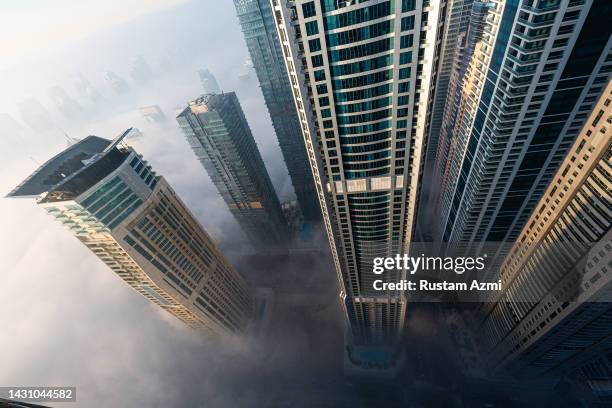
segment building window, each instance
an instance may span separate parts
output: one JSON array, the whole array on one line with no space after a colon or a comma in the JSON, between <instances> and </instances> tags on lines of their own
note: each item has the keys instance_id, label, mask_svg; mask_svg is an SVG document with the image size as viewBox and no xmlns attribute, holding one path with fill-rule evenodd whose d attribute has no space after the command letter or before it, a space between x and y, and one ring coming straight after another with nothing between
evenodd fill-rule
<instances>
[{"instance_id":1,"label":"building window","mask_svg":"<svg viewBox=\"0 0 612 408\"><path fill-rule=\"evenodd\" d=\"M410 35L406 35L401 37L400 40L400 48L405 48L412 47L413 43L413 36L411 33Z\"/></svg>"},{"instance_id":2,"label":"building window","mask_svg":"<svg viewBox=\"0 0 612 408\"><path fill-rule=\"evenodd\" d=\"M416 9L416 0L402 0L402 12L407 12L412 11Z\"/></svg>"},{"instance_id":3,"label":"building window","mask_svg":"<svg viewBox=\"0 0 612 408\"><path fill-rule=\"evenodd\" d=\"M315 39L309 40L308 43L310 52L314 52L322 50L321 49L321 44L319 39L317 38Z\"/></svg>"},{"instance_id":4,"label":"building window","mask_svg":"<svg viewBox=\"0 0 612 408\"><path fill-rule=\"evenodd\" d=\"M305 24L306 28L307 35L310 36L318 34L318 26L316 21L311 21L313 22L308 22Z\"/></svg>"},{"instance_id":5,"label":"building window","mask_svg":"<svg viewBox=\"0 0 612 408\"><path fill-rule=\"evenodd\" d=\"M405 93L409 92L410 88L410 82L405 82L398 84L398 92L401 93Z\"/></svg>"},{"instance_id":6,"label":"building window","mask_svg":"<svg viewBox=\"0 0 612 408\"><path fill-rule=\"evenodd\" d=\"M406 64L411 62L412 60L412 53L413 52L409 51L400 54L400 64Z\"/></svg>"},{"instance_id":7,"label":"building window","mask_svg":"<svg viewBox=\"0 0 612 408\"><path fill-rule=\"evenodd\" d=\"M302 9L304 16L304 18L308 18L316 15L316 11L314 3L314 1L313 1L303 4L302 5Z\"/></svg>"},{"instance_id":8,"label":"building window","mask_svg":"<svg viewBox=\"0 0 612 408\"><path fill-rule=\"evenodd\" d=\"M401 19L401 31L405 31L414 29L414 16L409 16Z\"/></svg>"}]
</instances>

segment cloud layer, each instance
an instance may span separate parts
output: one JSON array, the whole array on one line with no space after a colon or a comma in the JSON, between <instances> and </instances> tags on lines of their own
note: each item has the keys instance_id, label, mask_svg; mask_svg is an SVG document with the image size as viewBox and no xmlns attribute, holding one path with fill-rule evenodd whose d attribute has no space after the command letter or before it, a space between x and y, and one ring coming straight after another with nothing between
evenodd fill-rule
<instances>
[{"instance_id":1,"label":"cloud layer","mask_svg":"<svg viewBox=\"0 0 612 408\"><path fill-rule=\"evenodd\" d=\"M44 131L18 135L9 129L0 129L5 148L0 153L0 189L3 196L44 161L66 147L66 135L79 139L89 134L110 138L132 125L142 129L144 136L131 142L169 182L227 254L257 283L258 277L273 270L281 282L292 273L308 277L311 284L320 273L327 290L307 301L293 289L278 292L278 304L284 304L270 329L275 341L253 341L231 346L208 343L130 289L65 229L42 211L31 199L0 199L0 214L3 233L0 237L0 318L6 331L0 338L1 362L0 385L76 385L78 406L172 406L233 407L280 396L262 391L289 372L306 381L331 360L334 364L330 372L339 373L341 360L312 358L333 345L341 348L342 334L336 301L335 276L326 257L315 266L309 261L293 261L289 267L286 260L269 261L262 270L260 260L245 261L243 254L249 250L242 232L177 128L173 111L201 93L197 69L206 66L215 74L224 90L236 90L281 200L293 197L286 170L253 71L246 80L240 77L247 54L231 2L200 4L196 2L161 13L148 15L107 32L98 33L66 48L39 55L44 64L4 72L8 91L0 102L0 107L21 121L15 102L32 95L49 110L54 124ZM59 114L45 92L34 92L60 84L83 109L82 115L68 118ZM137 84L128 76L134 51L145 55L152 65L156 77L146 84ZM78 97L69 79L72 72L81 72L104 97L98 104ZM111 68L128 81L131 92L117 96L100 77ZM137 110L141 106L158 104L169 119L163 126L145 122ZM311 341L309 327L315 326L328 329L334 342ZM169 56L171 69L166 71L154 64L156 54ZM213 33L223 27L226 32L223 43Z\"/></svg>"}]
</instances>

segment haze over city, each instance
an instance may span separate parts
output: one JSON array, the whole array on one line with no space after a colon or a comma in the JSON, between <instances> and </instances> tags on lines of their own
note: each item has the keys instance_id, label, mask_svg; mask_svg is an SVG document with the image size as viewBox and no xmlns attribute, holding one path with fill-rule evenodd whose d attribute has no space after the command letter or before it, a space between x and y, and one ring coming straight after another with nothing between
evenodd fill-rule
<instances>
[{"instance_id":1,"label":"haze over city","mask_svg":"<svg viewBox=\"0 0 612 408\"><path fill-rule=\"evenodd\" d=\"M35 132L21 122L22 135L2 130L0 191L6 194L28 174L67 146L66 136L79 139L91 134L111 139L132 125L142 130L144 138L131 142L172 184L207 230L230 255L253 252L249 244L183 137L173 117L174 111L202 93L198 70L205 67L215 73L222 89L237 92L279 196L290 198L293 193L254 72L240 79L248 55L231 2L133 2L127 4L90 2L73 9L74 3L53 4L59 22L39 34L44 38L61 29L67 21L90 21L99 13L115 16L92 27L85 24L33 49L20 58L2 60L0 109L20 121L18 103L33 96L50 111L54 124L48 131ZM0 295L7 306L1 313L11 333L0 340L3 351L0 384L73 384L79 388L79 406L98 406L101 399L106 405L125 406L133 405L166 406L177 399L200 406L234 406L230 382L238 379L236 372L247 372L252 350L245 355L232 351L212 350L179 322L135 294L60 225L40 211L32 200L0 200L3 230L1 259ZM48 95L48 89L58 85L82 105L83 113L68 120L59 113ZM75 91L72 74L81 72L104 97L100 104L83 99ZM130 77L130 66L136 56L143 54L155 75L148 84L139 84ZM163 128L146 122L137 109L149 105L160 105L169 121ZM111 69L127 80L130 91L117 96L103 77ZM41 7L41 2L24 2L11 13L1 13L3 23L32 10L26 7ZM1 24L7 35L19 37L24 45L35 41L18 30L8 32L10 25ZM158 60L166 56L171 62L171 71L164 71ZM186 381L201 384L195 390ZM229 369L227 377L219 371Z\"/></svg>"},{"instance_id":2,"label":"haze over city","mask_svg":"<svg viewBox=\"0 0 612 408\"><path fill-rule=\"evenodd\" d=\"M612 4L603 0L224 0L22 1L0 4L0 141L0 322L0 407L16 407L9 399L62 407L522 407L604 407L612 403L612 125ZM76 402L32 398L18 387L76 387Z\"/></svg>"}]
</instances>

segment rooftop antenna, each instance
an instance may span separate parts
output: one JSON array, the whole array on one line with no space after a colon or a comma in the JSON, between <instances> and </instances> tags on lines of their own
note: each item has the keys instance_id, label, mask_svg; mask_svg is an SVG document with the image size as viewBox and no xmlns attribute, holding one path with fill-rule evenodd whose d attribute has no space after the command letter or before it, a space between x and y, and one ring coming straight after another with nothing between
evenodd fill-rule
<instances>
[{"instance_id":1,"label":"rooftop antenna","mask_svg":"<svg viewBox=\"0 0 612 408\"><path fill-rule=\"evenodd\" d=\"M80 141L80 140L69 136L65 131L64 134L64 135L67 141L67 147L70 147Z\"/></svg>"}]
</instances>

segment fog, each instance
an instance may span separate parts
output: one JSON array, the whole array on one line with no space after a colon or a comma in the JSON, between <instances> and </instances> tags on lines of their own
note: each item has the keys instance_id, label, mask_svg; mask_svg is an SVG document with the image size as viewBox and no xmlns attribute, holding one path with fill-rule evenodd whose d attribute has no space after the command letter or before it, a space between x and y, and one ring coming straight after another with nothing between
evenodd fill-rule
<instances>
[{"instance_id":1,"label":"fog","mask_svg":"<svg viewBox=\"0 0 612 408\"><path fill-rule=\"evenodd\" d=\"M294 306L279 309L271 329L274 342L248 340L242 345L227 346L204 340L129 288L62 226L29 199L0 199L0 300L0 316L4 330L0 340L0 386L52 385L77 386L77 406L175 406L236 407L283 397L267 390L287 371L309 383L321 369L335 378L341 369L342 329L334 275L329 258L318 256L319 261L272 259L265 262L242 257L251 251L244 236L178 129L174 112L202 92L197 70L207 67L215 76L224 91L236 91L281 201L293 199L293 192L254 72L244 65L248 55L232 2L201 1L160 8L157 4L117 23L101 21L99 29L49 44L46 48L32 44L30 50L1 65L0 124L0 191L3 196L70 141L93 134L111 139L128 127L137 126L144 135L129 141L175 189L211 235L254 284L264 274L286 275L290 271L303 278L305 291L315 284L320 290L304 304L295 289L278 293L278 302ZM168 120L162 124L146 122L138 108L158 104ZM83 9L60 1L56 13L78 20ZM128 90L118 94L105 77L110 70L126 82ZM147 63L139 78L132 75L135 59L141 55ZM310 340L308 327L319 326L317 341ZM85 79L87 92L80 93L74 82Z\"/></svg>"},{"instance_id":2,"label":"fog","mask_svg":"<svg viewBox=\"0 0 612 408\"><path fill-rule=\"evenodd\" d=\"M189 3L145 15L123 24L111 26L50 53L40 49L40 56L20 65L6 67L1 76L0 113L0 132L3 142L0 158L3 170L0 182L1 191L5 194L43 162L66 147L67 138L79 139L91 134L112 138L132 125L143 131L144 137L129 142L150 161L156 171L164 176L199 217L208 231L222 242L227 235L242 234L210 182L206 173L190 150L175 121L175 111L203 92L197 70L207 68L215 74L223 90L237 93L273 182L282 201L293 198L293 192L274 132L253 70L244 66L248 55L232 3L210 1ZM157 105L163 110L167 120L162 126L147 122L139 112L139 107ZM134 60L141 56L151 71L150 77L139 80L132 78ZM116 93L105 77L108 71L114 72L127 83L128 91L121 94ZM81 94L74 83L83 78L91 87L97 100ZM58 104L52 95L54 87L65 91L69 102ZM39 104L44 108L45 120L29 117ZM2 206L15 205L2 200Z\"/></svg>"}]
</instances>

